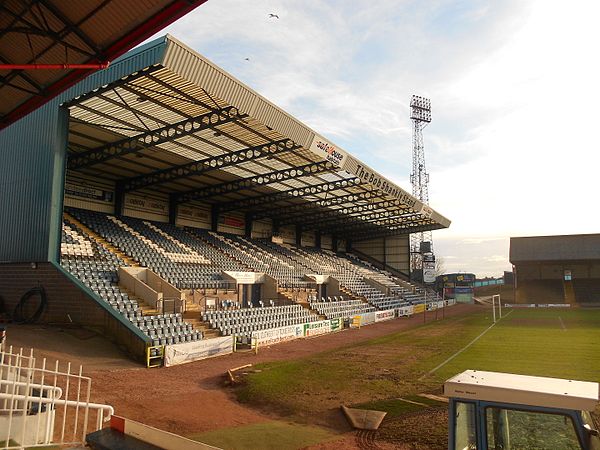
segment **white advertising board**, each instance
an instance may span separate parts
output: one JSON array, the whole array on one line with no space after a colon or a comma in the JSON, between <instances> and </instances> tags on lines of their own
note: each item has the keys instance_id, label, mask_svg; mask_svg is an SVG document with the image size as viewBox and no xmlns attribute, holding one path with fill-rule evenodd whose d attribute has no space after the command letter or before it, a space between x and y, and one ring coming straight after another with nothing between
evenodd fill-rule
<instances>
[{"instance_id":1,"label":"white advertising board","mask_svg":"<svg viewBox=\"0 0 600 450\"><path fill-rule=\"evenodd\" d=\"M410 305L399 308L398 309L398 317L409 316L413 315L414 311L414 309L413 305Z\"/></svg>"},{"instance_id":2,"label":"white advertising board","mask_svg":"<svg viewBox=\"0 0 600 450\"><path fill-rule=\"evenodd\" d=\"M164 362L166 367L190 362L207 358L217 356L233 353L233 336L225 336L216 338L170 345L165 346L165 355Z\"/></svg>"},{"instance_id":3,"label":"white advertising board","mask_svg":"<svg viewBox=\"0 0 600 450\"><path fill-rule=\"evenodd\" d=\"M331 332L331 324L330 320L326 320L322 321L312 322L304 324L304 337L316 336L324 334Z\"/></svg>"},{"instance_id":4,"label":"white advertising board","mask_svg":"<svg viewBox=\"0 0 600 450\"><path fill-rule=\"evenodd\" d=\"M375 322L379 322L388 320L392 319L396 317L396 314L394 309L390 309L392 310L376 311L375 314Z\"/></svg>"},{"instance_id":5,"label":"white advertising board","mask_svg":"<svg viewBox=\"0 0 600 450\"><path fill-rule=\"evenodd\" d=\"M252 339L260 346L270 345L295 339L304 337L304 324L299 324L297 325L292 325L278 328L254 331L252 334Z\"/></svg>"},{"instance_id":6,"label":"white advertising board","mask_svg":"<svg viewBox=\"0 0 600 450\"><path fill-rule=\"evenodd\" d=\"M358 327L363 326L374 323L376 320L376 314L375 312L371 312L369 313L361 314L352 316L351 327Z\"/></svg>"},{"instance_id":7,"label":"white advertising board","mask_svg":"<svg viewBox=\"0 0 600 450\"><path fill-rule=\"evenodd\" d=\"M326 284L329 280L329 275L309 274L306 276L312 279L318 284Z\"/></svg>"}]
</instances>

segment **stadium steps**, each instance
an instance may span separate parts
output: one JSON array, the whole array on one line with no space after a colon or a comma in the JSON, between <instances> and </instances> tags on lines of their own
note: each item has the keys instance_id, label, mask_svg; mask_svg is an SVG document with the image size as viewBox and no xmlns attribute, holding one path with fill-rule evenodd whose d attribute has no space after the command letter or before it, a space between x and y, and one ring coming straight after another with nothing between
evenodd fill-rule
<instances>
[{"instance_id":1,"label":"stadium steps","mask_svg":"<svg viewBox=\"0 0 600 450\"><path fill-rule=\"evenodd\" d=\"M368 303L366 297L358 295L353 292L347 288L342 286L339 287L340 292L344 297L348 297L351 300L360 300L364 302Z\"/></svg>"},{"instance_id":2,"label":"stadium steps","mask_svg":"<svg viewBox=\"0 0 600 450\"><path fill-rule=\"evenodd\" d=\"M197 330L202 332L205 339L215 338L220 336L219 330L211 329L209 325L202 320L201 316L202 312L200 306L196 304L186 302L186 309L183 315L184 321L191 324L194 330Z\"/></svg>"},{"instance_id":3,"label":"stadium steps","mask_svg":"<svg viewBox=\"0 0 600 450\"><path fill-rule=\"evenodd\" d=\"M565 303L571 304L575 304L576 300L575 297L575 293L572 281L568 281L564 280L563 283L564 295L564 299Z\"/></svg>"},{"instance_id":4,"label":"stadium steps","mask_svg":"<svg viewBox=\"0 0 600 450\"><path fill-rule=\"evenodd\" d=\"M78 227L87 234L90 239L92 239L105 248L111 252L115 254L124 261L130 266L139 267L139 263L131 258L116 247L107 241L101 236L71 215L70 213L64 212L63 215L64 218Z\"/></svg>"},{"instance_id":5,"label":"stadium steps","mask_svg":"<svg viewBox=\"0 0 600 450\"><path fill-rule=\"evenodd\" d=\"M129 298L136 301L138 305L138 308L143 312L141 313L145 316L161 314L158 310L145 303L144 300L137 296L131 291L119 284L119 289L123 292L128 294Z\"/></svg>"},{"instance_id":6,"label":"stadium steps","mask_svg":"<svg viewBox=\"0 0 600 450\"><path fill-rule=\"evenodd\" d=\"M291 304L295 303L294 300L293 295L291 292L283 290L278 290L278 300L283 300L290 303Z\"/></svg>"}]
</instances>

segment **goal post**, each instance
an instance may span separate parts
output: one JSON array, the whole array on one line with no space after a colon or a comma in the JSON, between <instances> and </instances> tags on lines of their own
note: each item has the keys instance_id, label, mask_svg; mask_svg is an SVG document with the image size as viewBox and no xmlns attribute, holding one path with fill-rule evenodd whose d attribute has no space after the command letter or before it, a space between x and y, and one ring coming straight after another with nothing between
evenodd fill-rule
<instances>
[{"instance_id":1,"label":"goal post","mask_svg":"<svg viewBox=\"0 0 600 450\"><path fill-rule=\"evenodd\" d=\"M502 312L501 299L500 295L493 295L492 298L492 304L493 320L494 324L496 321L496 303L498 306L498 319L502 319Z\"/></svg>"}]
</instances>

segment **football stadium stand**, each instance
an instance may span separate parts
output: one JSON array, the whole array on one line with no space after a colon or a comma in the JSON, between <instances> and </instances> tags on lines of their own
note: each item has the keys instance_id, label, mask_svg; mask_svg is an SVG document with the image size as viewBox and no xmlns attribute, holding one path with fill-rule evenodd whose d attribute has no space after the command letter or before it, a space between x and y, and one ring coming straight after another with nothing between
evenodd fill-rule
<instances>
[{"instance_id":1,"label":"football stadium stand","mask_svg":"<svg viewBox=\"0 0 600 450\"><path fill-rule=\"evenodd\" d=\"M0 208L18 213L0 215L0 292L9 311L26 301L27 288L44 285L46 298L34 319L45 322L69 321L100 328L138 359L161 358L176 364L191 355L213 355L231 351L233 341L262 344L339 330L342 323L362 325L445 305L429 290L409 283L409 234L448 227L450 221L374 170L276 106L174 38L166 36L139 47L56 96L42 107L0 131L0 169L6 182L0 192Z\"/></svg>"},{"instance_id":2,"label":"football stadium stand","mask_svg":"<svg viewBox=\"0 0 600 450\"><path fill-rule=\"evenodd\" d=\"M510 239L510 260L514 267L515 299L517 303L567 303L572 304L583 303L588 304L595 303L600 304L600 234L577 235L514 237Z\"/></svg>"}]
</instances>

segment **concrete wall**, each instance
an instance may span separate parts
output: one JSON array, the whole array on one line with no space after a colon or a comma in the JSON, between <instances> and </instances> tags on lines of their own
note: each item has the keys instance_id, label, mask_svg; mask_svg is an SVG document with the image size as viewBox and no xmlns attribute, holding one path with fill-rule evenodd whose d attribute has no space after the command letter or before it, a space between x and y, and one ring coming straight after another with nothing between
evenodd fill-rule
<instances>
[{"instance_id":1,"label":"concrete wall","mask_svg":"<svg viewBox=\"0 0 600 450\"><path fill-rule=\"evenodd\" d=\"M38 263L35 269L29 264L0 264L0 295L3 299L7 311L12 314L17 304L23 295L33 287L43 287L46 293L48 301L47 309L40 318L40 323L67 323L71 322L99 330L102 334L125 348L132 358L142 362L145 352L146 342L150 340L126 320L122 315L101 300L96 300L88 289L89 294L80 282L51 263ZM37 295L32 300L31 305L25 308L25 314L31 314L39 303Z\"/></svg>"}]
</instances>

